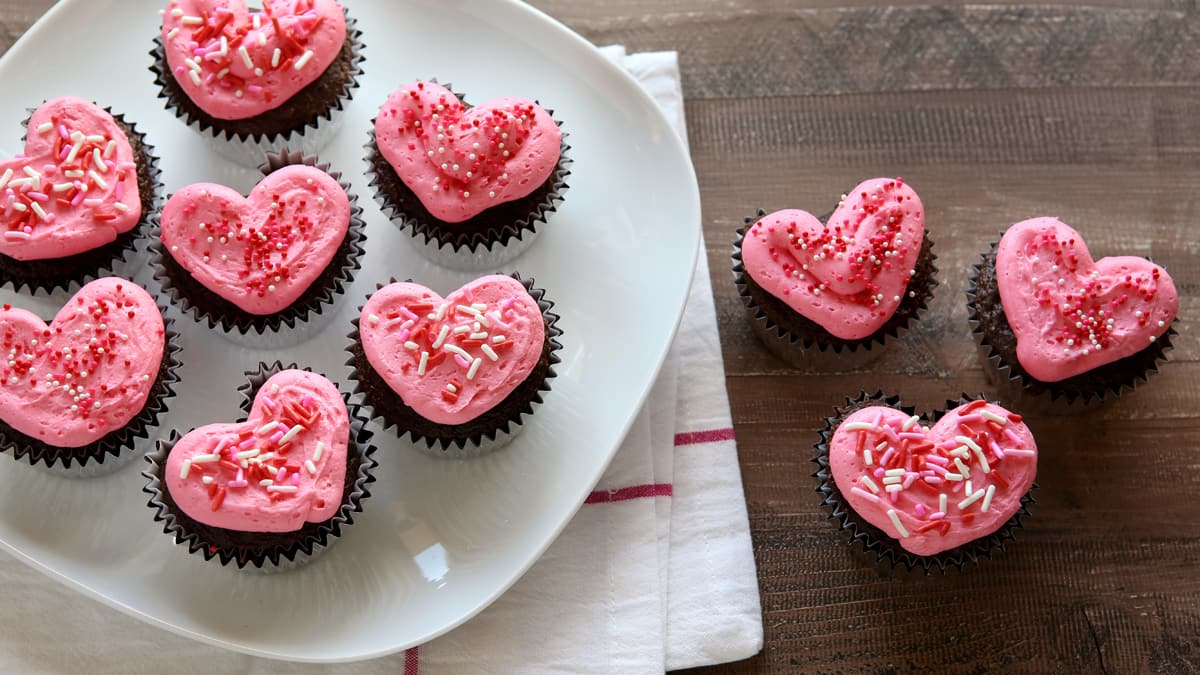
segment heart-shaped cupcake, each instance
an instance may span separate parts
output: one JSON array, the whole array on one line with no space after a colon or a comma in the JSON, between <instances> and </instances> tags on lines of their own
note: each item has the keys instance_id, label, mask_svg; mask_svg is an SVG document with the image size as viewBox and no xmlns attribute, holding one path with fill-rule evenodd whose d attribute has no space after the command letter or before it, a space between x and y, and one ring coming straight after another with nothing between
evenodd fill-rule
<instances>
[{"instance_id":1,"label":"heart-shaped cupcake","mask_svg":"<svg viewBox=\"0 0 1200 675\"><path fill-rule=\"evenodd\" d=\"M137 168L130 142L111 115L94 104L71 96L47 101L34 112L27 125L24 153L0 162L0 222L4 222L0 253L20 261L52 259L75 255L108 244L137 225L142 215Z\"/></svg>"},{"instance_id":2,"label":"heart-shaped cupcake","mask_svg":"<svg viewBox=\"0 0 1200 675\"><path fill-rule=\"evenodd\" d=\"M169 198L161 217L161 234L164 250L202 285L252 315L276 314L296 301L327 268L348 232L351 210L347 194L335 180L319 168L292 164L267 175L246 198L230 188L215 184L195 184L184 188Z\"/></svg>"},{"instance_id":3,"label":"heart-shaped cupcake","mask_svg":"<svg viewBox=\"0 0 1200 675\"><path fill-rule=\"evenodd\" d=\"M843 418L828 444L829 466L837 488L855 513L900 543L903 549L922 557L940 553L996 532L1018 511L1036 476L1037 447L1032 434L1019 416L981 399L950 410L930 428L919 417L889 406L864 407Z\"/></svg>"},{"instance_id":4,"label":"heart-shaped cupcake","mask_svg":"<svg viewBox=\"0 0 1200 675\"><path fill-rule=\"evenodd\" d=\"M409 282L393 283L373 293L361 312L359 330L363 351L373 369L402 400L419 415L437 424L456 425L466 423L496 406L525 381L541 358L545 341L545 322L540 307L521 282L507 276L493 275L473 280L443 299L428 288Z\"/></svg>"},{"instance_id":5,"label":"heart-shaped cupcake","mask_svg":"<svg viewBox=\"0 0 1200 675\"><path fill-rule=\"evenodd\" d=\"M264 0L262 11L249 12L245 0L174 0L167 5L162 24L162 39L169 67L188 97L205 112L215 118L229 120L246 119L277 108L323 74L337 56L346 39L345 17L341 5L333 0Z\"/></svg>"},{"instance_id":6,"label":"heart-shaped cupcake","mask_svg":"<svg viewBox=\"0 0 1200 675\"><path fill-rule=\"evenodd\" d=\"M1023 221L1010 227L1001 238L996 257L997 284L1006 319L1017 341L1017 359L1030 376L1045 382L1057 382L1121 359L1147 348L1169 330L1178 310L1178 295L1172 280L1164 269L1140 257L1107 257L1094 262L1082 235L1055 218L1043 217Z\"/></svg>"},{"instance_id":7,"label":"heart-shaped cupcake","mask_svg":"<svg viewBox=\"0 0 1200 675\"><path fill-rule=\"evenodd\" d=\"M191 518L206 525L242 532L293 532L309 522L320 523L332 518L341 506L345 484L350 423L344 399L334 384L320 375L300 370L283 370L266 381L256 395L246 422L208 425L193 430L178 440L169 452L164 469L164 481L174 503Z\"/></svg>"},{"instance_id":8,"label":"heart-shaped cupcake","mask_svg":"<svg viewBox=\"0 0 1200 675\"><path fill-rule=\"evenodd\" d=\"M49 326L33 313L6 305L0 310L0 341L5 357L0 363L0 420L22 434L52 446L74 448L85 446L124 426L143 410L163 361L165 334L163 318L153 298L144 289L129 281L113 277L96 280L84 286L58 313Z\"/></svg>"},{"instance_id":9,"label":"heart-shaped cupcake","mask_svg":"<svg viewBox=\"0 0 1200 675\"><path fill-rule=\"evenodd\" d=\"M875 178L862 183L844 197L825 225L808 212L788 209L769 214L750 226L742 243L742 259L747 273L761 288L840 339L859 340L874 334L892 317L905 295L920 253L925 232L923 206L917 194L900 179Z\"/></svg>"},{"instance_id":10,"label":"heart-shaped cupcake","mask_svg":"<svg viewBox=\"0 0 1200 675\"><path fill-rule=\"evenodd\" d=\"M546 182L559 161L562 133L550 114L535 102L506 96L474 106L465 105L454 93L436 83L418 81L405 85L388 96L375 121L375 139L380 152L401 179L435 218L455 224L472 218L487 209L528 195Z\"/></svg>"}]
</instances>

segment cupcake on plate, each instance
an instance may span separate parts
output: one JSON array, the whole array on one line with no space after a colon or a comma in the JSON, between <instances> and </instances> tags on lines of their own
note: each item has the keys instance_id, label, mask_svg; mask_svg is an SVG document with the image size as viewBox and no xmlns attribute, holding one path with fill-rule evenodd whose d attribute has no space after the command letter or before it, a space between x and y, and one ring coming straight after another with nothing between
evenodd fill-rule
<instances>
[{"instance_id":1,"label":"cupcake on plate","mask_svg":"<svg viewBox=\"0 0 1200 675\"><path fill-rule=\"evenodd\" d=\"M159 172L153 150L132 124L93 103L74 97L64 97L46 101L27 119L24 151L12 159L0 160L0 221L3 225L0 241L0 285L11 284L16 289L66 290L72 282L81 284L117 268L133 249L142 227L158 208Z\"/></svg>"},{"instance_id":2,"label":"cupcake on plate","mask_svg":"<svg viewBox=\"0 0 1200 675\"><path fill-rule=\"evenodd\" d=\"M367 159L377 199L397 226L408 231L425 256L442 266L465 270L496 269L528 248L537 233L537 223L543 223L561 200L570 161L559 125L537 102L507 96L471 106L460 96L434 81L415 81L395 90L381 107L370 136Z\"/></svg>"},{"instance_id":3,"label":"cupcake on plate","mask_svg":"<svg viewBox=\"0 0 1200 675\"><path fill-rule=\"evenodd\" d=\"M357 87L357 77L362 74L360 35L340 3L330 0L263 0L261 10L248 11L245 0L172 0L162 12L161 32L155 41L152 70L167 108L211 142L211 146L226 157L250 167L259 164L263 153L286 146L313 154L326 144L339 128L346 104Z\"/></svg>"},{"instance_id":4,"label":"cupcake on plate","mask_svg":"<svg viewBox=\"0 0 1200 675\"><path fill-rule=\"evenodd\" d=\"M883 345L919 318L937 283L931 240L926 232L923 206L916 192L901 179L877 178L862 182L842 198L834 212L823 222L806 211L789 209L746 219L747 227L739 230L734 253L734 279L756 332L770 351L796 367L850 368L863 365L881 354Z\"/></svg>"},{"instance_id":5,"label":"cupcake on plate","mask_svg":"<svg viewBox=\"0 0 1200 675\"><path fill-rule=\"evenodd\" d=\"M286 150L271 155L261 169L265 176L246 197L223 185L204 183L187 186L171 196L161 214L159 239L151 247L155 276L174 300L199 320L220 328L224 334L255 346L277 346L299 340L317 328L315 320L355 276L365 237L357 197L348 194L349 184L317 159Z\"/></svg>"},{"instance_id":6,"label":"cupcake on plate","mask_svg":"<svg viewBox=\"0 0 1200 675\"><path fill-rule=\"evenodd\" d=\"M1139 257L1109 257L1094 261L1081 234L1055 218L1043 217L1022 221L1010 227L978 264L968 292L968 315L989 377L1042 409L1063 412L1113 398L1147 379L1167 357L1178 308L1178 294L1170 275L1161 267Z\"/></svg>"},{"instance_id":7,"label":"cupcake on plate","mask_svg":"<svg viewBox=\"0 0 1200 675\"><path fill-rule=\"evenodd\" d=\"M149 503L165 532L194 553L256 571L278 571L307 563L339 538L369 495L374 447L366 443L371 435L347 398L326 377L277 363L247 374L250 383L240 389L248 416L242 422L210 424L160 442L157 451L145 457L152 467L142 474L150 481L143 490L152 496Z\"/></svg>"},{"instance_id":8,"label":"cupcake on plate","mask_svg":"<svg viewBox=\"0 0 1200 675\"><path fill-rule=\"evenodd\" d=\"M1028 511L1037 468L1037 444L1021 416L985 399L962 396L959 401L947 401L947 412L937 411L925 420L895 397L878 392L847 399L827 421L816 448L818 490L833 519L878 560L930 572L965 566L1004 548Z\"/></svg>"},{"instance_id":9,"label":"cupcake on plate","mask_svg":"<svg viewBox=\"0 0 1200 675\"><path fill-rule=\"evenodd\" d=\"M410 282L394 282L375 291L362 309L349 349L358 389L376 417L439 454L471 457L503 446L522 428L523 416L533 414L533 405L542 403L542 393L548 391L558 357L560 330L555 326L558 319L542 290L516 276L484 275L443 298L426 287Z\"/></svg>"},{"instance_id":10,"label":"cupcake on plate","mask_svg":"<svg viewBox=\"0 0 1200 675\"><path fill-rule=\"evenodd\" d=\"M66 303L49 324L31 312L6 304L0 307L0 343L6 357L0 361L0 450L12 453L15 458L65 476L80 477L109 473L139 454L135 445L157 424L178 379L174 371L178 368L176 336L153 298L134 282L109 276L86 284Z\"/></svg>"}]
</instances>

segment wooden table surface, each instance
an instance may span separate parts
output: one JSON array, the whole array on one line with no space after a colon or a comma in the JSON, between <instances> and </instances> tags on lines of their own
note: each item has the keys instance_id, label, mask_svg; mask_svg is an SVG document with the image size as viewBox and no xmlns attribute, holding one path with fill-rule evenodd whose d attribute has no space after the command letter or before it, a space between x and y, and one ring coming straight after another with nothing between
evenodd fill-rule
<instances>
[{"instance_id":1,"label":"wooden table surface","mask_svg":"<svg viewBox=\"0 0 1200 675\"><path fill-rule=\"evenodd\" d=\"M949 5L903 2L887 7L856 0L608 0L604 3L540 0L534 3L597 44L624 43L631 50L679 50L689 133L703 200L704 226L759 574L766 640L763 654L739 664L695 672L903 671L923 669L1103 672L1200 671L1200 343L1192 323L1200 308L1200 16L1186 0L1093 0L1089 3ZM1181 293L1181 329L1169 365L1145 387L1100 410L1070 417L1028 416L1042 451L1034 516L1009 551L964 573L931 578L885 570L849 547L818 505L810 460L817 427L843 395L881 387L924 409L963 392L989 392L967 327L964 294L970 265L1006 225L1034 215L1056 215L1085 234L1095 255L1148 255L1170 270ZM843 190L876 175L901 175L921 193L942 282L924 319L870 368L851 372L799 373L770 356L756 340L744 316L729 273L732 232L754 208L829 211ZM0 51L5 50L51 4L50 0L0 0Z\"/></svg>"}]
</instances>

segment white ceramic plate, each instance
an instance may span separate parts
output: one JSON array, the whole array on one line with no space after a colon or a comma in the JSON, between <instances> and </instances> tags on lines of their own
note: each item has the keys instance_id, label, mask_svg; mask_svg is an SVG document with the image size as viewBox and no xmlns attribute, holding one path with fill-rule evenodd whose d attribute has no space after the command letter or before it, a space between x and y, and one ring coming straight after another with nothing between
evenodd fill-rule
<instances>
[{"instance_id":1,"label":"white ceramic plate","mask_svg":"<svg viewBox=\"0 0 1200 675\"><path fill-rule=\"evenodd\" d=\"M616 450L661 365L681 315L699 244L699 197L693 169L677 138L649 97L582 39L540 12L508 0L346 1L364 33L366 74L348 110L346 126L321 156L350 177L369 221L364 267L323 331L302 346L274 352L240 348L171 310L182 333L182 383L161 428L184 428L238 416L236 388L256 363L278 358L311 366L346 385L345 348L350 319L378 281L410 276L445 294L469 278L422 262L381 214L367 191L362 148L373 113L393 88L411 79L437 77L477 101L508 94L537 98L564 122L575 162L566 201L532 249L509 266L544 286L562 314L563 360L546 402L511 447L472 462L429 459L389 432L378 433L378 480L357 521L322 559L291 573L261 576L206 562L172 543L145 505L140 461L106 477L84 480L60 479L0 456L0 545L29 565L121 611L180 634L241 652L300 661L346 661L383 655L421 643L458 625L495 600L535 561L575 513ZM50 11L0 62L0 152L7 157L20 149L21 119L45 98L72 93L111 106L136 123L159 152L168 192L201 179L249 189L256 176L216 157L156 99L148 55L163 3L107 0L66 0ZM51 316L59 300L0 290L0 299Z\"/></svg>"}]
</instances>

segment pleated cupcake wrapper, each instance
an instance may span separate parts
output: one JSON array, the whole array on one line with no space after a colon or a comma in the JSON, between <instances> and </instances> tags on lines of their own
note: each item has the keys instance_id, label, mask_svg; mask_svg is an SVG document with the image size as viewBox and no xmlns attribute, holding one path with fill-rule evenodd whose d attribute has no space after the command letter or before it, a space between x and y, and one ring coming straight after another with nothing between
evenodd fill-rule
<instances>
[{"instance_id":1,"label":"pleated cupcake wrapper","mask_svg":"<svg viewBox=\"0 0 1200 675\"><path fill-rule=\"evenodd\" d=\"M309 563L340 539L345 528L353 524L353 515L363 511L362 502L372 495L367 486L376 480L372 471L378 466L373 457L377 447L369 443L373 433L366 429L367 420L360 407L350 402L351 396L343 393L349 415L351 441L347 450L347 470L354 475L353 487L343 493L341 508L334 516L320 524L315 532L296 537L289 545L277 545L265 548L244 546L218 547L193 526L194 521L163 499L167 491L162 474L171 450L182 436L174 429L166 440L160 440L157 449L144 457L151 467L141 474L148 480L142 491L150 495L148 506L155 511L154 521L163 523L163 532L173 537L176 544L186 546L189 553L202 555L205 560L217 559L223 567L233 564L240 570L267 573L283 572ZM295 364L284 365L276 360L273 364L260 363L258 370L246 373L247 383L237 388L242 397L242 410L248 416L256 394L270 377L284 370L297 369Z\"/></svg>"},{"instance_id":2,"label":"pleated cupcake wrapper","mask_svg":"<svg viewBox=\"0 0 1200 675\"><path fill-rule=\"evenodd\" d=\"M322 163L315 157L285 148L278 153L268 153L259 168L264 177L286 166L302 164L315 167L327 173L346 191L351 209L349 226L341 247L348 250L343 254L335 256L325 274L313 282L321 285L307 300L303 297L282 311L268 315L251 315L196 282L197 291L212 295L205 301L218 303L225 311L221 314L215 314L199 304L177 285L166 267L170 255L162 244L160 224L156 218L150 251L154 277L181 311L236 344L257 349L275 349L299 344L321 330L336 312L325 312L327 305L330 310L361 267L365 227L357 195L351 192L350 183L342 178L341 172L331 171L328 163ZM180 267L177 274L188 274Z\"/></svg>"},{"instance_id":3,"label":"pleated cupcake wrapper","mask_svg":"<svg viewBox=\"0 0 1200 675\"><path fill-rule=\"evenodd\" d=\"M169 89L165 78L174 77L170 72L163 72L166 61L161 35L155 37L150 70L155 74L155 85L159 87L158 97L165 101L165 108L210 142L209 146L222 156L242 166L255 167L261 162L264 154L288 148L310 154L315 154L331 141L340 129L345 117L345 108L358 86L358 78L363 75L362 33L357 28L357 21L346 12L346 34L352 45L352 72L335 102L326 110L319 113L301 128L286 132L239 134L219 128L194 116L181 105L176 94Z\"/></svg>"},{"instance_id":4,"label":"pleated cupcake wrapper","mask_svg":"<svg viewBox=\"0 0 1200 675\"><path fill-rule=\"evenodd\" d=\"M758 209L756 216L744 218L745 227L737 229L732 256L734 282L754 330L767 350L793 367L803 370L841 370L861 368L875 361L883 355L888 340L897 338L910 328L912 323L919 320L938 284L937 278L936 255L932 251L933 243L926 231L924 236L922 255L928 248L931 268L929 285L919 290L906 288L906 294L896 312L905 311L903 319L861 340L855 341L841 340L830 335L827 340L796 335L773 320L751 294L749 286L751 280L743 262L742 250L745 234L748 228L768 213L764 209Z\"/></svg>"},{"instance_id":5,"label":"pleated cupcake wrapper","mask_svg":"<svg viewBox=\"0 0 1200 675\"><path fill-rule=\"evenodd\" d=\"M164 203L162 173L154 147L147 142L145 134L137 129L135 124L126 120L122 114L113 113L110 107L103 107L123 129L141 145L144 163L138 162L139 179L146 178L153 186L148 200L142 199L142 218L132 229L120 235L112 242L94 249L63 258L27 261L19 261L0 254L0 288L9 287L19 293L27 289L34 294L43 292L52 298L65 299L88 282L110 275L128 277L130 261L136 254L137 244ZM39 273L38 267L49 266L63 270L60 274ZM28 109L29 115L21 124L26 129L35 109Z\"/></svg>"},{"instance_id":6,"label":"pleated cupcake wrapper","mask_svg":"<svg viewBox=\"0 0 1200 675\"><path fill-rule=\"evenodd\" d=\"M556 325L560 317L552 311L554 303L546 298L544 289L534 288L534 278L522 279L518 273L512 273L511 276L522 284L541 310L550 344L549 367L533 399L529 401L512 417L496 428L463 437L431 437L403 427L377 409L380 401L373 401L372 396L363 382L357 366L355 349L360 347L359 317L352 320L353 330L348 336L350 340L347 350L351 355L346 364L355 370L351 377L355 384L354 395L363 394L363 406L371 411L372 419L379 420L384 429L394 429L399 436L409 435L418 449L432 456L456 459L464 459L482 456L499 449L508 444L523 428L524 418L535 413L534 406L543 404L542 394L551 390L551 380L556 377L554 366L562 361L557 353L563 348L559 339L563 331ZM394 402L404 406L400 397L389 389L390 394L396 397ZM386 285L378 284L377 291ZM358 315L363 310L360 305ZM395 283L395 278L388 283Z\"/></svg>"},{"instance_id":7,"label":"pleated cupcake wrapper","mask_svg":"<svg viewBox=\"0 0 1200 675\"><path fill-rule=\"evenodd\" d=\"M1177 334L1178 316L1167 331L1148 348L1130 357L1154 354L1146 369L1123 378L1115 379L1098 390L1083 389L1071 384L1071 379L1058 383L1046 383L1032 377L1017 364L1009 363L993 347L984 331L977 303L979 299L978 285L985 267L991 265L992 270L1000 241L993 241L988 252L981 255L982 262L974 265L967 291L968 321L988 382L1002 390L1007 397L1020 403L1023 409L1033 412L1047 414L1078 414L1093 410L1144 383L1168 361L1167 353L1174 348L1172 340ZM1123 363L1123 359L1099 367L1097 370Z\"/></svg>"},{"instance_id":8,"label":"pleated cupcake wrapper","mask_svg":"<svg viewBox=\"0 0 1200 675\"><path fill-rule=\"evenodd\" d=\"M891 407L911 415L915 413L915 407L902 405L900 397L877 391L871 394L860 392L856 397L847 397L844 405L835 409L835 415L826 419L818 442L814 444L817 454L812 461L819 467L813 475L817 480L816 490L821 496L820 505L830 512L828 517L836 522L839 530L848 532L850 545L858 544L866 555L874 557L874 562L892 567L902 566L908 570L918 569L926 575L945 574L950 567L962 571L965 567L977 565L981 559L990 559L996 553L1005 551L1008 543L1016 541L1016 531L1023 529L1023 519L1030 516L1029 506L1037 502L1032 493L1038 486L1036 481L1020 501L1020 506L1013 516L994 532L949 550L930 556L916 555L902 548L899 542L861 517L851 508L834 481L829 462L829 445L836 430L843 420L856 410L876 405ZM936 423L948 411L977 399L987 399L982 395L972 397L964 393L957 401L947 400L945 409L935 411L926 417L930 424Z\"/></svg>"},{"instance_id":9,"label":"pleated cupcake wrapper","mask_svg":"<svg viewBox=\"0 0 1200 675\"><path fill-rule=\"evenodd\" d=\"M545 224L550 214L557 210L557 204L563 201L563 193L570 187L566 182L573 160L567 155L571 147L567 142L568 134L562 133L559 160L551 176L553 187L529 213L510 224L484 232L458 233L446 229L437 222L429 222L405 212L402 206L394 203L382 188L376 165L387 165L377 146L373 118L366 147L367 175L376 200L385 214L397 228L410 234L413 246L427 259L445 268L466 272L494 271L516 258L529 248L538 234L537 223ZM467 105L462 94L454 92L457 97ZM561 129L562 121L554 120ZM552 117L554 111L546 110Z\"/></svg>"},{"instance_id":10,"label":"pleated cupcake wrapper","mask_svg":"<svg viewBox=\"0 0 1200 675\"><path fill-rule=\"evenodd\" d=\"M150 433L159 427L160 418L167 413L169 400L175 396L175 387L179 380L177 371L181 365L178 354L181 350L178 333L174 329L174 319L166 317L166 307L158 299L158 307L163 316L165 335L163 360L153 387L142 410L121 428L88 445L78 448L56 448L52 451L40 445L30 445L31 438L0 422L0 452L12 453L17 461L24 461L43 471L68 478L85 478L103 475L116 471L144 453L151 442Z\"/></svg>"}]
</instances>

